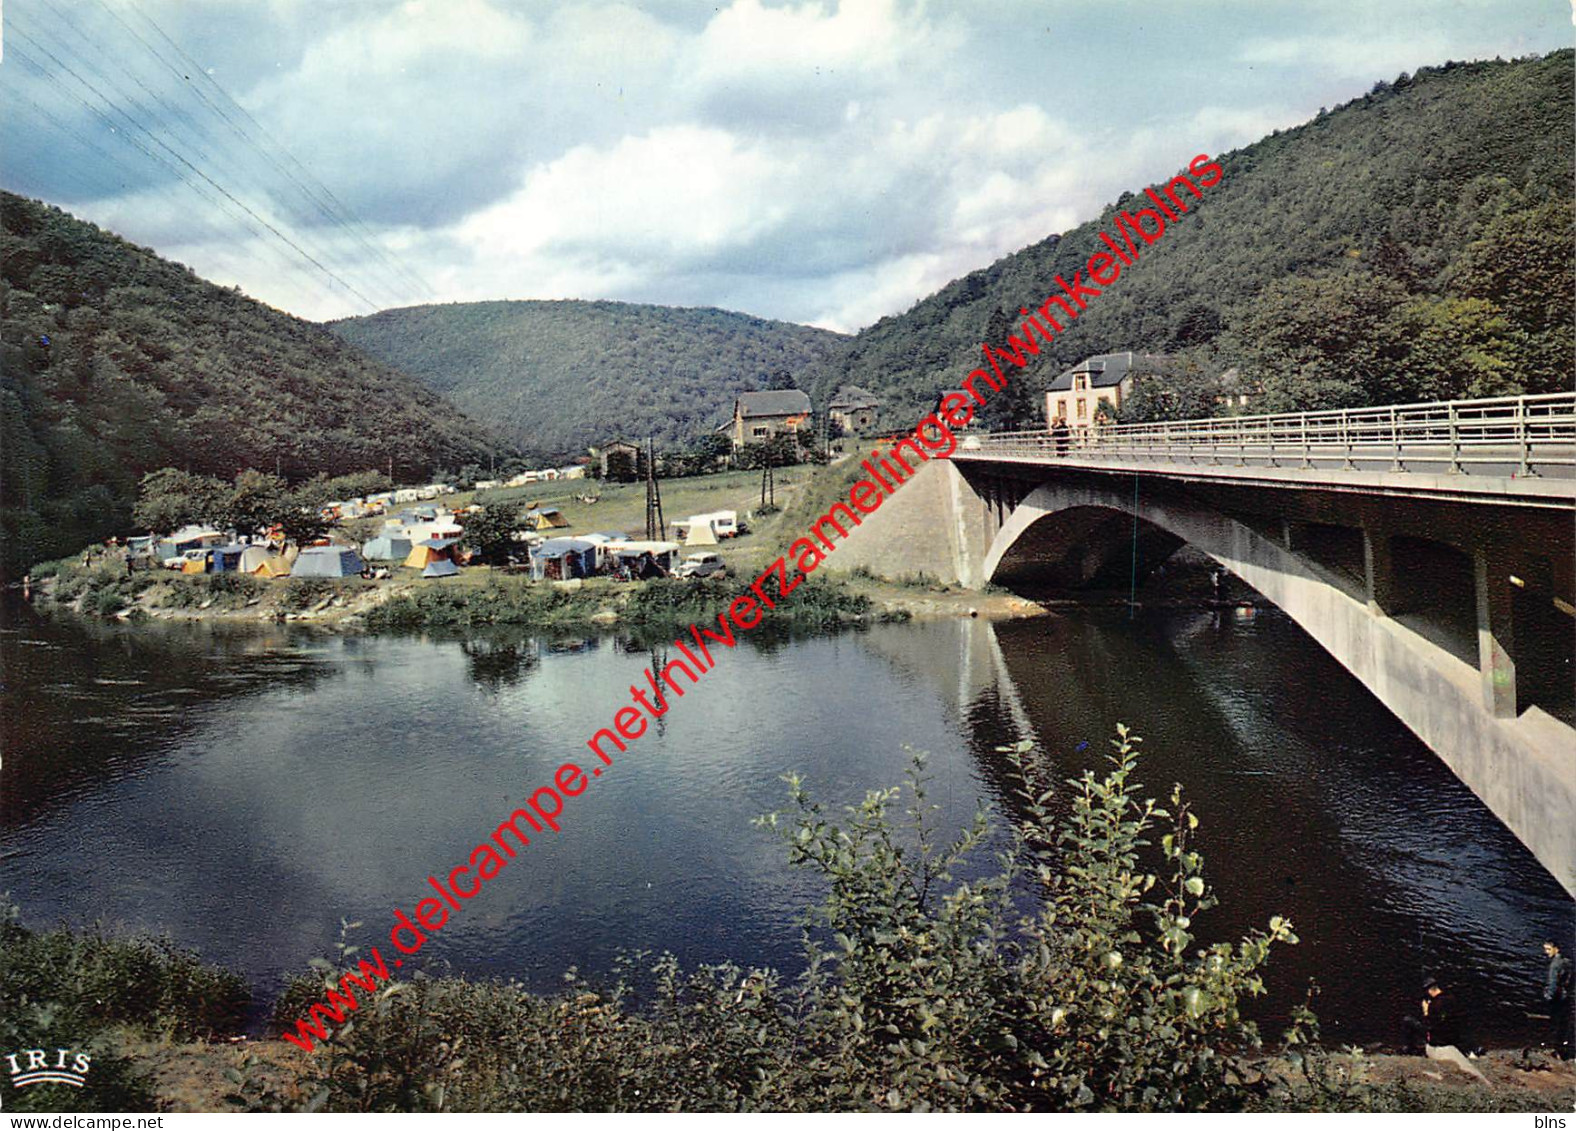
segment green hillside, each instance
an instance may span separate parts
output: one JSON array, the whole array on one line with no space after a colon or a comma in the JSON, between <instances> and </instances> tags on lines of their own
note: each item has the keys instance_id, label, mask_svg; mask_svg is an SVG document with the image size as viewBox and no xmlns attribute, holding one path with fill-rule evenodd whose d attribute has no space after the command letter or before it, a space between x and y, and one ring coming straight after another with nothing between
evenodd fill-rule
<instances>
[{"instance_id":1,"label":"green hillside","mask_svg":"<svg viewBox=\"0 0 1576 1131\"><path fill-rule=\"evenodd\" d=\"M169 465L228 478L247 466L280 471L290 480L387 466L392 456L396 478L407 480L486 458L489 448L484 432L419 383L363 355L323 329L203 280L189 270L47 205L0 193L5 242L0 280L0 576L128 528L137 481L144 472Z\"/></svg>"},{"instance_id":2,"label":"green hillside","mask_svg":"<svg viewBox=\"0 0 1576 1131\"><path fill-rule=\"evenodd\" d=\"M572 455L612 438L654 436L659 443L685 444L728 415L735 393L780 382L807 382L847 339L830 332L713 309L675 308L601 301L501 301L411 307L330 323L330 328L365 352L418 377L475 416L494 422L524 447L556 455Z\"/></svg>"},{"instance_id":3,"label":"green hillside","mask_svg":"<svg viewBox=\"0 0 1576 1131\"><path fill-rule=\"evenodd\" d=\"M1375 86L1369 95L1222 158L1224 180L1082 316L1027 373L1020 420L1041 419L1038 393L1057 372L1091 354L1129 350L1178 353L1204 376L1236 365L1266 393L1255 406L1274 410L1571 387L1572 52L1523 61L1445 65ZM1023 305L1035 305L1055 289L1055 275L1083 268L1116 210L1149 203L1125 196L1097 220L1008 256L861 332L814 391L818 405L837 384L856 383L886 397L889 420L910 420L980 362L980 340L1000 343ZM1155 414L1210 411L1213 397L1183 381L1170 405L1147 406ZM1179 172L1195 151L1177 151Z\"/></svg>"}]
</instances>

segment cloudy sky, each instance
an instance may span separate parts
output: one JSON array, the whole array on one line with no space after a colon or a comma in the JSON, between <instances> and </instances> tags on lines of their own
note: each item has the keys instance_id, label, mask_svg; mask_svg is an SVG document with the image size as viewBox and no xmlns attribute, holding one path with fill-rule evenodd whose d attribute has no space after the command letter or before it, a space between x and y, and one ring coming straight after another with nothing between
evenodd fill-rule
<instances>
[{"instance_id":1,"label":"cloudy sky","mask_svg":"<svg viewBox=\"0 0 1576 1131\"><path fill-rule=\"evenodd\" d=\"M1198 152L1219 153L1296 123L1421 64L1549 51L1572 44L1572 8L1559 0L1029 0L929 3L906 0L551 2L543 0L5 0L0 89L0 185L65 207L223 283L310 319L420 302L507 298L594 298L715 306L850 331L902 309L958 275L1087 218L1119 193L1167 175Z\"/></svg>"}]
</instances>

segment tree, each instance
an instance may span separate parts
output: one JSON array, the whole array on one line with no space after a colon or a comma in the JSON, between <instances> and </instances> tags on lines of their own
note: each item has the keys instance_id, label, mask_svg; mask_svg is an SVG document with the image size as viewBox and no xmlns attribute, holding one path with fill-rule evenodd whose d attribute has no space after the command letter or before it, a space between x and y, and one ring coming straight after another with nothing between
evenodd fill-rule
<instances>
[{"instance_id":1,"label":"tree","mask_svg":"<svg viewBox=\"0 0 1576 1131\"><path fill-rule=\"evenodd\" d=\"M220 522L231 490L224 482L210 476L196 475L179 469L167 467L144 475L139 485L138 498L133 510L134 523L156 534L166 535L186 525Z\"/></svg>"},{"instance_id":2,"label":"tree","mask_svg":"<svg viewBox=\"0 0 1576 1131\"><path fill-rule=\"evenodd\" d=\"M279 528L283 531L286 542L295 542L300 548L310 545L328 533L328 522L317 511L298 502L298 506L287 506L279 519Z\"/></svg>"},{"instance_id":3,"label":"tree","mask_svg":"<svg viewBox=\"0 0 1576 1131\"><path fill-rule=\"evenodd\" d=\"M1391 378L1406 348L1392 315L1408 298L1400 284L1362 272L1287 278L1267 287L1235 330L1244 362L1245 376L1262 382L1265 412L1301 411L1398 402Z\"/></svg>"},{"instance_id":4,"label":"tree","mask_svg":"<svg viewBox=\"0 0 1576 1131\"><path fill-rule=\"evenodd\" d=\"M480 511L468 513L461 517L464 545L481 560L493 564L500 564L507 560L509 551L515 547L512 536L518 527L519 509L517 504L495 503L486 505Z\"/></svg>"},{"instance_id":5,"label":"tree","mask_svg":"<svg viewBox=\"0 0 1576 1131\"><path fill-rule=\"evenodd\" d=\"M321 512L326 503L338 497L335 492L337 481L319 475L295 487L281 501L277 517L272 521L281 527L286 540L300 546L306 546L322 538L329 528L329 523L322 517Z\"/></svg>"},{"instance_id":6,"label":"tree","mask_svg":"<svg viewBox=\"0 0 1576 1131\"><path fill-rule=\"evenodd\" d=\"M364 470L341 475L323 480L321 485L327 500L355 498L390 490L393 486L385 472L378 470ZM445 479L439 474L434 476L439 482Z\"/></svg>"},{"instance_id":7,"label":"tree","mask_svg":"<svg viewBox=\"0 0 1576 1131\"><path fill-rule=\"evenodd\" d=\"M1198 419L1215 415L1218 407L1217 398L1222 390L1218 376L1206 372L1199 361L1169 361L1160 371L1135 374L1132 391L1122 402L1116 418L1122 423L1137 423L1167 420Z\"/></svg>"},{"instance_id":8,"label":"tree","mask_svg":"<svg viewBox=\"0 0 1576 1131\"><path fill-rule=\"evenodd\" d=\"M1036 390L1043 393L1044 379L1031 377L1033 364L1022 369L1010 365L1003 365L1003 375L1006 379L1005 387L992 393L986 403L978 409L978 420L991 431L1010 431L1021 428L1045 426L1043 403ZM983 341L997 348L1003 347L1009 334L1023 335L1020 327L998 306L994 310L987 324Z\"/></svg>"},{"instance_id":9,"label":"tree","mask_svg":"<svg viewBox=\"0 0 1576 1131\"><path fill-rule=\"evenodd\" d=\"M272 474L251 470L239 472L219 509L219 520L225 527L233 527L241 536L250 536L282 520L288 505L289 489L284 480Z\"/></svg>"},{"instance_id":10,"label":"tree","mask_svg":"<svg viewBox=\"0 0 1576 1131\"><path fill-rule=\"evenodd\" d=\"M736 466L741 469L757 469L765 467L783 467L800 463L801 451L797 437L794 433L784 432L772 436L763 441L747 444L737 452Z\"/></svg>"},{"instance_id":11,"label":"tree","mask_svg":"<svg viewBox=\"0 0 1576 1131\"><path fill-rule=\"evenodd\" d=\"M606 453L606 477L609 481L626 483L635 482L639 478L640 466L635 454L623 448L618 448Z\"/></svg>"},{"instance_id":12,"label":"tree","mask_svg":"<svg viewBox=\"0 0 1576 1131\"><path fill-rule=\"evenodd\" d=\"M1171 330L1166 347L1168 352L1185 349L1206 344L1219 335L1224 327L1224 320L1220 312L1213 304L1196 299L1186 303L1177 310L1171 321Z\"/></svg>"},{"instance_id":13,"label":"tree","mask_svg":"<svg viewBox=\"0 0 1576 1131\"><path fill-rule=\"evenodd\" d=\"M1398 401L1427 401L1505 395L1520 391L1518 356L1510 324L1496 304L1481 298L1417 298L1397 311L1396 321L1407 352L1394 373L1393 398Z\"/></svg>"},{"instance_id":14,"label":"tree","mask_svg":"<svg viewBox=\"0 0 1576 1131\"><path fill-rule=\"evenodd\" d=\"M1418 289L1421 274L1414 260L1406 248L1386 232L1380 238L1373 249L1366 257L1376 274L1393 280L1412 292Z\"/></svg>"},{"instance_id":15,"label":"tree","mask_svg":"<svg viewBox=\"0 0 1576 1131\"><path fill-rule=\"evenodd\" d=\"M361 517L342 521L338 524L340 532L361 550L383 530L383 521L376 517Z\"/></svg>"},{"instance_id":16,"label":"tree","mask_svg":"<svg viewBox=\"0 0 1576 1131\"><path fill-rule=\"evenodd\" d=\"M1571 316L1570 296L1576 285L1570 254L1576 220L1576 206L1567 201L1553 201L1503 214L1486 224L1480 237L1469 244L1449 273L1448 288L1453 295L1488 300L1502 312L1517 347L1517 377L1521 392L1538 393L1565 391L1571 387L1571 359L1576 350L1576 327Z\"/></svg>"}]
</instances>

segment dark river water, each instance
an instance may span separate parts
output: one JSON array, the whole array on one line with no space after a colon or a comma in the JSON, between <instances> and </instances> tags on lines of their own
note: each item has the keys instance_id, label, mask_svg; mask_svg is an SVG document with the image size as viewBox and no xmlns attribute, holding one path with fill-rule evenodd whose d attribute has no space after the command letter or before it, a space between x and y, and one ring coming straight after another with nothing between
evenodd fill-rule
<instances>
[{"instance_id":1,"label":"dark river water","mask_svg":"<svg viewBox=\"0 0 1576 1131\"><path fill-rule=\"evenodd\" d=\"M1314 978L1327 1039L1386 1043L1425 972L1456 987L1475 1042L1508 1045L1540 1038L1541 940L1571 928L1573 906L1554 881L1451 773L1310 640L1278 613L1086 612L994 625L978 621L899 625L739 647L569 809L561 835L540 838L430 941L422 956L464 974L510 977L549 990L569 966L603 972L621 950L670 950L688 964L726 959L798 969L798 917L818 888L750 818L787 805L782 775L798 771L820 798L837 806L901 781L912 749L929 752L932 797L946 826L961 826L981 803L1000 828L1012 789L995 746L1027 734L1039 740L1061 776L1097 762L1117 721L1145 736L1142 778L1159 793L1184 782L1202 822L1200 845L1222 904L1197 925L1209 936L1243 931L1279 913L1292 919L1303 942L1276 953L1262 1014L1271 1024ZM533 788L605 724L654 655L614 635L556 640L503 631L462 639L322 636L283 628L127 627L43 619L15 604L4 610L0 881L32 927L92 921L162 933L246 974L265 997L312 956L331 956L342 918L366 922L355 941L383 944L394 906L412 911L430 873L447 874Z\"/></svg>"}]
</instances>

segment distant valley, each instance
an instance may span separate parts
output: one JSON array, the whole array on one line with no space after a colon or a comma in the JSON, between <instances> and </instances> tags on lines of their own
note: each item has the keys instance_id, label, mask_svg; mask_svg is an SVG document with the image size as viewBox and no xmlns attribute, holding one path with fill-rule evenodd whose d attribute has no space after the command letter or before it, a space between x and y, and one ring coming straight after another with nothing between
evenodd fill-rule
<instances>
[{"instance_id":1,"label":"distant valley","mask_svg":"<svg viewBox=\"0 0 1576 1131\"><path fill-rule=\"evenodd\" d=\"M328 323L330 329L365 353L418 378L473 416L491 421L521 448L556 457L570 457L611 439L652 437L663 446L684 446L728 416L736 393L774 385L810 387L836 358L848 339L828 331L713 309L679 308L601 301L499 301L411 307Z\"/></svg>"}]
</instances>

